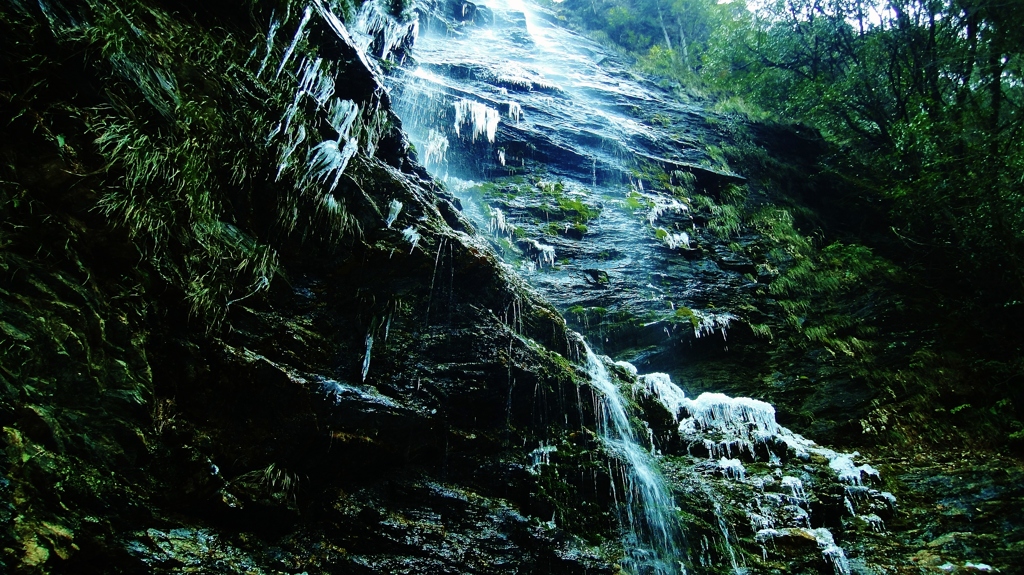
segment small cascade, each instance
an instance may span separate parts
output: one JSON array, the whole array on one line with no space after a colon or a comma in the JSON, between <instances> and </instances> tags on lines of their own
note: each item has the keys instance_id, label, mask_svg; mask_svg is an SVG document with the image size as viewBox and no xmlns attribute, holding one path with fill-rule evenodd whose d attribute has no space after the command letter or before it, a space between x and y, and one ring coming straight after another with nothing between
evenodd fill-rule
<instances>
[{"instance_id":1,"label":"small cascade","mask_svg":"<svg viewBox=\"0 0 1024 575\"><path fill-rule=\"evenodd\" d=\"M624 488L621 517L626 556L623 561L623 569L630 574L669 575L685 572L680 561L676 507L649 451L639 442L631 425L624 398L601 359L586 346L587 371L593 385L602 395L599 401L599 434L609 451L623 463L622 468Z\"/></svg>"}]
</instances>

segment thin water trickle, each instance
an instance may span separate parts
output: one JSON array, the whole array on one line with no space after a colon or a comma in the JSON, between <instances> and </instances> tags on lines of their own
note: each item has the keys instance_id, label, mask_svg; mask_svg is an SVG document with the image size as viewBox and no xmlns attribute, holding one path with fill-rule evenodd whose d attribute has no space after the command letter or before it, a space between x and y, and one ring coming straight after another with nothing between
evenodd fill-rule
<instances>
[{"instance_id":1,"label":"thin water trickle","mask_svg":"<svg viewBox=\"0 0 1024 575\"><path fill-rule=\"evenodd\" d=\"M630 422L624 399L601 359L586 345L586 369L593 385L602 395L596 399L599 413L599 434L607 448L622 464L619 469L623 482L623 500L619 502L625 552L623 567L627 573L657 575L674 575L685 572L680 563L679 529L674 502L651 454L638 440Z\"/></svg>"}]
</instances>

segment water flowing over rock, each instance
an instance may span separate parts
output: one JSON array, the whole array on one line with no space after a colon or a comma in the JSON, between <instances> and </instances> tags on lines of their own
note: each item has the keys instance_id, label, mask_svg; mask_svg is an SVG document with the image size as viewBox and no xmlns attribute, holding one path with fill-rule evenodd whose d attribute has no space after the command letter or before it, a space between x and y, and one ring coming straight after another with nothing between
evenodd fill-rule
<instances>
[{"instance_id":1,"label":"water flowing over rock","mask_svg":"<svg viewBox=\"0 0 1024 575\"><path fill-rule=\"evenodd\" d=\"M596 44L559 27L555 14L525 1L348 2L309 0L226 3L87 0L12 1L0 9L0 396L0 573L107 573L384 573L634 575L745 573L890 573L910 570L985 572L1012 563L977 525L999 525L1013 545L1024 526L1003 508L1022 498L1023 473L1001 461L975 464L954 480L944 462L908 468L850 450L829 449L789 429L794 410L680 375L694 356L720 354L752 340L747 315L733 304L763 273L711 231L710 212L723 206L694 199L727 192L744 179L719 161L719 117L673 98Z\"/></svg>"},{"instance_id":2,"label":"water flowing over rock","mask_svg":"<svg viewBox=\"0 0 1024 575\"><path fill-rule=\"evenodd\" d=\"M431 173L447 183L476 227L490 231L492 244L513 268L552 302L604 352L685 375L693 350L728 351L734 337L749 341L752 329L722 302L737 301L761 279L756 264L738 257L728 243L750 241L733 229L734 240L724 240L694 195L714 196L743 179L706 153L723 140L704 112L679 103L659 88L629 73L612 53L556 25L552 13L528 2L488 2L493 19L464 25L445 24L444 10L423 5L414 58L389 77L396 109ZM868 572L868 561L882 561L855 532L883 533L896 508L896 498L879 488L879 473L856 456L821 447L777 424L774 407L762 401L708 392L688 399L666 374L648 374L636 379L640 394L661 399L642 409L655 453L650 463L632 462L633 469L663 468L682 516L687 545L676 549L679 562L695 572L768 572L784 564L796 572ZM634 536L637 515L621 517L627 570L670 569L646 566L640 556L657 546ZM493 138L468 137L461 129L469 102L475 103L474 135L490 128L483 110L500 111ZM447 144L444 156L432 152L442 136ZM669 425L658 403L664 403L677 425ZM857 547L852 561L839 542Z\"/></svg>"},{"instance_id":3,"label":"water flowing over rock","mask_svg":"<svg viewBox=\"0 0 1024 575\"><path fill-rule=\"evenodd\" d=\"M616 500L621 499L620 519L624 533L625 556L622 567L631 573L650 573L654 575L668 575L678 573L682 555L678 546L678 529L674 503L650 452L640 444L632 427L625 400L601 359L586 347L587 371L593 385L601 394L598 404L599 416L599 434L614 458L620 461L623 484L622 492Z\"/></svg>"},{"instance_id":4,"label":"water flowing over rock","mask_svg":"<svg viewBox=\"0 0 1024 575\"><path fill-rule=\"evenodd\" d=\"M682 104L659 87L631 73L617 57L595 43L558 26L552 13L529 2L505 0L488 3L494 22L472 25L447 22L443 6L420 5L420 27L412 58L388 77L396 110L427 169L456 193L466 214L480 228L493 227L496 211L505 223L494 245L525 278L563 311L576 328L589 333L592 323L601 326L593 344L600 350L635 355L635 350L654 345L666 348L712 334L724 339L731 316L728 311L705 309L709 302L750 288L747 265L715 257L722 248L690 207L689 192L711 190L743 179L708 156L706 146L721 140L699 108Z\"/></svg>"},{"instance_id":5,"label":"water flowing over rock","mask_svg":"<svg viewBox=\"0 0 1024 575\"><path fill-rule=\"evenodd\" d=\"M428 17L414 48L417 59L392 77L397 111L415 144L431 150L440 133L453 143L442 161L427 161L428 170L451 184L469 216L493 234L494 244L528 281L565 310L594 301L593 290L601 290L601 300L637 313L675 301L686 282L653 287L651 273L689 264L685 256L696 230L687 202L652 178L645 182L641 170L651 166L671 172L681 183L711 185L740 177L701 166L699 149L633 117L641 106L654 104L681 119L693 114L626 72L595 44L549 24L542 9L527 3L494 2L490 6L496 18L489 26L432 29ZM599 392L599 434L621 468L620 519L625 551L622 566L628 573L675 573L689 564L699 569L727 563L736 573L745 569L742 537L762 550L762 559L769 560L768 548L789 537L807 537L814 541L812 561L832 565L838 575L849 572L846 556L826 528L812 525L802 481L789 475L778 485L792 492L789 498L749 494L756 503L740 505L751 518L749 532L730 523L736 505L704 478L698 496L688 498L694 506L712 510L710 533L686 524L690 541L712 542L720 551L680 547L674 502L651 451L660 444L674 473L711 474L723 483L763 488L779 479L775 474L761 476L743 462L769 465L782 474L785 461L824 457L840 474L823 482L849 481L852 457L822 449L776 424L773 406L761 401L708 393L691 400L664 374L637 375L636 367L619 363L647 395L653 394L679 423L676 429L649 427L648 447L642 447L618 388L601 360L587 347L587 372ZM729 312L686 309L683 325L692 327L691 337L728 339L727 329L737 318ZM505 104L516 123L499 123L496 109ZM594 255L615 246L623 246L601 260ZM545 179L525 179L518 175L544 172ZM472 125L472 138L463 133L462 124ZM455 107L454 125L448 118L448 106ZM486 131L486 144L476 138ZM514 94L515 106L505 103Z\"/></svg>"}]
</instances>

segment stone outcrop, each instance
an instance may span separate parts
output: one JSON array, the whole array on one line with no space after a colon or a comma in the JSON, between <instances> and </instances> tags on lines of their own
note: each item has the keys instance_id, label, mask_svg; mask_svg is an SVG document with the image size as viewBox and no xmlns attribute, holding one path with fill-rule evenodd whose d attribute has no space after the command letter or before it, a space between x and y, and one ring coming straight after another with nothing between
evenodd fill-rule
<instances>
[{"instance_id":1,"label":"stone outcrop","mask_svg":"<svg viewBox=\"0 0 1024 575\"><path fill-rule=\"evenodd\" d=\"M0 408L5 443L0 484L0 571L15 573L129 572L280 573L286 572L417 573L610 572L616 538L593 452L593 405L579 395L581 372L567 361L577 347L557 312L508 273L450 202L408 157L398 121L390 111L375 65L361 57L325 4L269 3L227 14L199 6L187 17L156 2L120 6L98 2L8 3L3 9L3 136L0 322L3 332ZM199 159L205 133L231 163L181 168L207 172L203 189L193 189L169 148L195 146ZM341 133L334 109L359 111L348 127L358 150L340 170L327 142ZM256 106L251 97L265 98L266 130L257 141L224 125ZM302 191L284 150L290 146L325 166ZM557 437L576 446L539 471L530 469L532 449ZM115 124L138 132L112 155L102 142ZM139 172L127 149L152 145L159 161ZM226 235L192 234L213 220ZM258 273L248 275L257 256L273 262ZM197 204L209 200L211 220L199 219ZM272 138L301 131L307 142ZM606 553L591 546L607 539L613 547ZM219 252L209 250L216 240L232 242ZM224 54L203 51L222 42ZM578 469L595 467L582 482Z\"/></svg>"}]
</instances>

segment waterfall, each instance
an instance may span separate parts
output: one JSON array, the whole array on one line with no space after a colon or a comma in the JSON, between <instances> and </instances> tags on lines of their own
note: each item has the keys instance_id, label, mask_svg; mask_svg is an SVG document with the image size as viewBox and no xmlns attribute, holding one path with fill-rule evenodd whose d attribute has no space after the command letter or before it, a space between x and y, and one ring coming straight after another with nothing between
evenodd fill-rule
<instances>
[{"instance_id":1,"label":"waterfall","mask_svg":"<svg viewBox=\"0 0 1024 575\"><path fill-rule=\"evenodd\" d=\"M651 278L690 273L683 253L701 244L699 230L689 218L690 200L667 188L664 181L639 178L637 170L650 161L691 168L701 155L662 122L642 122L643 111L657 109L672 118L687 118L689 109L637 79L601 47L554 24L554 16L528 0L491 0L486 5L491 17L472 23L444 21L444 15L422 6L421 34L413 36L415 57L392 69L387 79L395 110L424 167L460 200L464 214L490 237L496 250L517 273L563 310L594 305L662 319L649 323L692 329L694 337L726 337L729 326L739 319L727 310L680 307L691 298L686 283L653 285ZM880 516L892 508L894 497L869 486L879 475L870 465L853 463L856 455L827 450L777 424L773 406L755 399L707 393L691 399L665 374L640 375L634 365L617 363L629 376L613 378L602 358L585 345L587 374L594 390L598 433L607 455L623 549L622 572L631 575L685 575L687 570L749 572L749 551L758 549L766 562L796 542L816 546L821 565L831 565L837 575L851 572L845 554L828 529L810 525L810 500L826 490L846 490L848 514L883 530ZM624 398L618 384L655 398L675 419L678 442L661 462L651 453L652 435L631 423L645 418L637 404ZM547 462L557 447L543 443L529 455L531 473ZM661 467L671 472L680 505L701 520L685 525ZM695 183L692 169L670 172L678 187ZM412 224L401 231L414 251L421 236ZM358 28L356 34L369 39L374 30ZM414 30L408 23L394 22L395 29ZM390 211L385 226L395 224ZM396 218L401 205L390 207ZM684 534L694 545L683 546Z\"/></svg>"},{"instance_id":2,"label":"waterfall","mask_svg":"<svg viewBox=\"0 0 1024 575\"><path fill-rule=\"evenodd\" d=\"M585 344L587 364L586 368L592 384L602 394L598 401L598 432L606 448L620 464L619 470L623 481L623 490L619 513L622 526L625 555L622 566L626 572L638 575L673 575L685 572L678 547L679 529L676 517L676 507L649 451L639 443L630 422L625 400L601 359Z\"/></svg>"}]
</instances>

